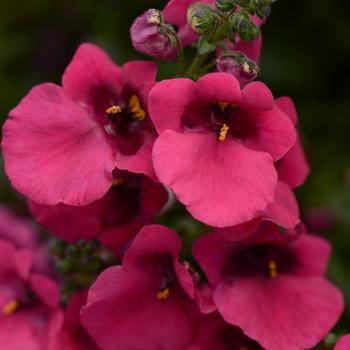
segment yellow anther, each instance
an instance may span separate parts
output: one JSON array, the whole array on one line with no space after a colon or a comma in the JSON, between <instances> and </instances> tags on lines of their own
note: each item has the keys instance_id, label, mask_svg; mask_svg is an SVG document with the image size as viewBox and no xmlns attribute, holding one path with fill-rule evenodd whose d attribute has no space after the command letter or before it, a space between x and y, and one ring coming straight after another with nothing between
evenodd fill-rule
<instances>
[{"instance_id":1,"label":"yellow anther","mask_svg":"<svg viewBox=\"0 0 350 350\"><path fill-rule=\"evenodd\" d=\"M156 10L152 9L154 10L149 10L150 13L147 19L147 23L151 25L159 25L161 23L161 19L160 12Z\"/></svg>"},{"instance_id":2,"label":"yellow anther","mask_svg":"<svg viewBox=\"0 0 350 350\"><path fill-rule=\"evenodd\" d=\"M277 277L277 267L276 263L272 260L270 261L269 262L268 267L269 273L271 278L274 279Z\"/></svg>"},{"instance_id":3,"label":"yellow anther","mask_svg":"<svg viewBox=\"0 0 350 350\"><path fill-rule=\"evenodd\" d=\"M19 305L19 304L16 300L12 300L5 304L2 309L2 313L5 315L9 315L13 313L18 309Z\"/></svg>"},{"instance_id":4,"label":"yellow anther","mask_svg":"<svg viewBox=\"0 0 350 350\"><path fill-rule=\"evenodd\" d=\"M170 289L169 288L165 288L163 289L157 293L157 299L161 300L163 299L167 299L170 293Z\"/></svg>"},{"instance_id":5,"label":"yellow anther","mask_svg":"<svg viewBox=\"0 0 350 350\"><path fill-rule=\"evenodd\" d=\"M229 126L226 126L228 125L224 123L220 131L219 138L220 141L224 141L226 138L229 128Z\"/></svg>"},{"instance_id":6,"label":"yellow anther","mask_svg":"<svg viewBox=\"0 0 350 350\"><path fill-rule=\"evenodd\" d=\"M246 62L244 63L243 64L243 71L246 73L250 73L251 71L249 64Z\"/></svg>"},{"instance_id":7,"label":"yellow anther","mask_svg":"<svg viewBox=\"0 0 350 350\"><path fill-rule=\"evenodd\" d=\"M146 112L142 109L141 104L139 99L136 95L132 95L129 101L128 106L130 111L136 119L140 121L144 119L146 115Z\"/></svg>"},{"instance_id":8,"label":"yellow anther","mask_svg":"<svg viewBox=\"0 0 350 350\"><path fill-rule=\"evenodd\" d=\"M121 178L117 178L113 179L113 183L112 181L113 186L118 186L123 184L124 182L125 181Z\"/></svg>"},{"instance_id":9,"label":"yellow anther","mask_svg":"<svg viewBox=\"0 0 350 350\"><path fill-rule=\"evenodd\" d=\"M229 103L225 102L218 102L218 104L222 112L225 111L226 108L228 107Z\"/></svg>"},{"instance_id":10,"label":"yellow anther","mask_svg":"<svg viewBox=\"0 0 350 350\"><path fill-rule=\"evenodd\" d=\"M241 346L239 350L249 350L249 347L245 345L246 346Z\"/></svg>"},{"instance_id":11,"label":"yellow anther","mask_svg":"<svg viewBox=\"0 0 350 350\"><path fill-rule=\"evenodd\" d=\"M106 113L107 115L114 116L121 112L122 110L120 106L112 105L114 106L110 106L112 107L107 108Z\"/></svg>"}]
</instances>

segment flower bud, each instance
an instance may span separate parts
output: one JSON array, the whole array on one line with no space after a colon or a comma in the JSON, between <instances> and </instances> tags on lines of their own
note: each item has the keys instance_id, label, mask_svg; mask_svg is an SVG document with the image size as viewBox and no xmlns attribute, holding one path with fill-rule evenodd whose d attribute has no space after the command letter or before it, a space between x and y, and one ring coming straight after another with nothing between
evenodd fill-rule
<instances>
[{"instance_id":1,"label":"flower bud","mask_svg":"<svg viewBox=\"0 0 350 350\"><path fill-rule=\"evenodd\" d=\"M239 33L240 37L243 41L252 41L258 38L260 34L260 28L254 24L255 23L250 22L247 28Z\"/></svg>"},{"instance_id":2,"label":"flower bud","mask_svg":"<svg viewBox=\"0 0 350 350\"><path fill-rule=\"evenodd\" d=\"M236 8L236 4L235 4L234 0L216 0L216 7L219 11L223 12L227 12L232 11Z\"/></svg>"},{"instance_id":3,"label":"flower bud","mask_svg":"<svg viewBox=\"0 0 350 350\"><path fill-rule=\"evenodd\" d=\"M133 24L130 31L131 35L131 38L134 48L138 51L156 58L170 61L176 59L178 52L175 42L175 33L170 26L171 25L164 24L162 13L159 11L154 9L150 9L136 19Z\"/></svg>"},{"instance_id":4,"label":"flower bud","mask_svg":"<svg viewBox=\"0 0 350 350\"><path fill-rule=\"evenodd\" d=\"M226 52L221 55L217 58L217 67L218 71L227 73L232 75L236 77L240 84L242 88L257 77L259 70L257 64L248 58L243 54L237 51L233 51L231 52Z\"/></svg>"},{"instance_id":5,"label":"flower bud","mask_svg":"<svg viewBox=\"0 0 350 350\"><path fill-rule=\"evenodd\" d=\"M271 13L271 6L269 5L263 5L265 6L258 7L255 12L256 12L256 15L260 17L262 19L266 19Z\"/></svg>"},{"instance_id":6,"label":"flower bud","mask_svg":"<svg viewBox=\"0 0 350 350\"><path fill-rule=\"evenodd\" d=\"M232 33L233 32L238 32L240 33L244 31L249 27L250 23L250 19L248 13L244 12L238 12L229 17L229 21Z\"/></svg>"},{"instance_id":7,"label":"flower bud","mask_svg":"<svg viewBox=\"0 0 350 350\"><path fill-rule=\"evenodd\" d=\"M193 31L200 35L207 36L215 32L218 27L220 22L220 18L218 14L214 12L212 8L206 4L194 4L194 6L190 6L188 12L188 21L191 25Z\"/></svg>"},{"instance_id":8,"label":"flower bud","mask_svg":"<svg viewBox=\"0 0 350 350\"><path fill-rule=\"evenodd\" d=\"M252 0L235 0L235 3L239 6L244 8L249 6L250 5Z\"/></svg>"}]
</instances>

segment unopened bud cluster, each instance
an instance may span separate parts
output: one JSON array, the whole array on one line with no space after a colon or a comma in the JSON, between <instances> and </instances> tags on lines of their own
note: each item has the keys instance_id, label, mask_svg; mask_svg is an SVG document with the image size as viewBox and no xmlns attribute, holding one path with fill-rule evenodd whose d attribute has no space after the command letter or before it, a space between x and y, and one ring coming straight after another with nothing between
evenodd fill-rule
<instances>
[{"instance_id":1,"label":"unopened bud cluster","mask_svg":"<svg viewBox=\"0 0 350 350\"><path fill-rule=\"evenodd\" d=\"M117 262L111 253L104 249L104 247L99 243L95 241L90 241L82 240L74 244L69 244L64 241L56 239L51 240L50 250L55 262L55 268L59 274L65 277L65 283L62 292L63 298L68 297L75 291L90 285L97 275L107 267Z\"/></svg>"}]
</instances>

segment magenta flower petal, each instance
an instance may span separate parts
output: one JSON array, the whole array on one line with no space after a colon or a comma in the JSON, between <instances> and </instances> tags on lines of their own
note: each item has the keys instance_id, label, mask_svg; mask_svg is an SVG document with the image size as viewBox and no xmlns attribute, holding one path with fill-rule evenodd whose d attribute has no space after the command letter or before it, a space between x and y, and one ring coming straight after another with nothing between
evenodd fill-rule
<instances>
[{"instance_id":1,"label":"magenta flower petal","mask_svg":"<svg viewBox=\"0 0 350 350\"><path fill-rule=\"evenodd\" d=\"M20 312L13 314L10 318L0 317L0 348L5 350L20 350L24 349L29 350L39 350L44 348L45 341L44 341L47 329L42 325L40 323L40 317L36 320L34 312L31 314L27 312ZM31 317L34 321L39 321L37 324L34 322L28 322Z\"/></svg>"},{"instance_id":2,"label":"magenta flower petal","mask_svg":"<svg viewBox=\"0 0 350 350\"><path fill-rule=\"evenodd\" d=\"M195 218L210 225L220 227L231 226L248 221L260 214L273 199L277 180L271 157L268 154L249 150L237 142L230 140L223 142L218 141L214 135L198 133L179 134L173 131L169 130L162 133L155 144L153 152L154 166L160 181L173 189L180 201L186 205L188 209Z\"/></svg>"},{"instance_id":3,"label":"magenta flower petal","mask_svg":"<svg viewBox=\"0 0 350 350\"><path fill-rule=\"evenodd\" d=\"M277 98L275 102L279 109L285 113L290 119L295 126L297 125L298 121L298 117L295 105L291 98L287 96L283 96L278 98Z\"/></svg>"},{"instance_id":4,"label":"magenta flower petal","mask_svg":"<svg viewBox=\"0 0 350 350\"><path fill-rule=\"evenodd\" d=\"M174 79L170 80L164 80L157 84L151 91L149 97L149 108L151 117L159 134L168 129L179 131L183 130L182 119L182 115L186 109L193 100L198 91L194 82L189 79Z\"/></svg>"},{"instance_id":5,"label":"magenta flower petal","mask_svg":"<svg viewBox=\"0 0 350 350\"><path fill-rule=\"evenodd\" d=\"M95 202L89 205L81 207L74 207L63 204L59 204L55 206L47 206L38 204L34 202L29 203L31 213L41 225L50 230L50 233L70 243L74 243L80 239L93 239L102 229L102 222L99 218L99 215L105 213L105 205L110 202L103 199Z\"/></svg>"},{"instance_id":6,"label":"magenta flower petal","mask_svg":"<svg viewBox=\"0 0 350 350\"><path fill-rule=\"evenodd\" d=\"M279 178L293 188L299 187L304 183L308 176L310 171L309 165L306 159L303 148L299 139L298 138L293 148L281 159L276 163L276 168L279 174Z\"/></svg>"},{"instance_id":7,"label":"magenta flower petal","mask_svg":"<svg viewBox=\"0 0 350 350\"><path fill-rule=\"evenodd\" d=\"M214 312L209 315L203 315L200 319L199 326L194 338L193 343L190 347L186 348L186 350L262 350L259 344L245 336L241 330L237 327L232 326L226 323L218 313Z\"/></svg>"},{"instance_id":8,"label":"magenta flower petal","mask_svg":"<svg viewBox=\"0 0 350 350\"><path fill-rule=\"evenodd\" d=\"M269 204L264 212L261 216L242 224L227 228L217 229L217 231L222 237L231 241L238 241L249 236L257 231L261 221L270 221L287 229L291 229L300 223L299 214L299 209L297 201L294 194L288 186L279 180L276 190L275 199L271 204Z\"/></svg>"},{"instance_id":9,"label":"magenta flower petal","mask_svg":"<svg viewBox=\"0 0 350 350\"><path fill-rule=\"evenodd\" d=\"M182 244L181 239L171 230L159 225L150 225L143 228L139 233L134 240L132 244L132 248L127 251L123 258L123 266L127 268L131 268L133 266L138 266L140 262L139 258L145 255L154 254L168 254L175 258L176 258L181 248Z\"/></svg>"},{"instance_id":10,"label":"magenta flower petal","mask_svg":"<svg viewBox=\"0 0 350 350\"><path fill-rule=\"evenodd\" d=\"M18 247L22 248L26 248L35 247L38 242L37 235L31 222L24 219L19 220L19 219L4 207L0 207L0 239L8 240L14 243Z\"/></svg>"},{"instance_id":11,"label":"magenta flower petal","mask_svg":"<svg viewBox=\"0 0 350 350\"><path fill-rule=\"evenodd\" d=\"M104 132L83 108L68 99L61 88L52 84L43 84L34 88L10 114L10 118L5 123L3 131L3 139L2 144L4 152L6 171L16 189L31 199L41 204L54 205L61 202L76 205L85 205L102 197L108 190L112 183L112 173L114 166L114 155Z\"/></svg>"},{"instance_id":12,"label":"magenta flower petal","mask_svg":"<svg viewBox=\"0 0 350 350\"><path fill-rule=\"evenodd\" d=\"M155 139L156 139L155 135L149 135L138 151L132 155L126 155L119 152L116 156L115 163L118 169L122 170L126 170L130 172L144 174L150 177L156 181L156 177L152 163L150 160L152 156L152 151Z\"/></svg>"},{"instance_id":13,"label":"magenta flower petal","mask_svg":"<svg viewBox=\"0 0 350 350\"><path fill-rule=\"evenodd\" d=\"M84 290L75 293L71 296L66 307L64 316L62 313L54 320L54 329L52 333L49 350L96 350L98 349L84 329L80 321L80 312L82 308L86 304L87 296L87 292Z\"/></svg>"},{"instance_id":14,"label":"magenta flower petal","mask_svg":"<svg viewBox=\"0 0 350 350\"><path fill-rule=\"evenodd\" d=\"M240 104L241 100L241 94L240 85L237 79L233 76L229 74L220 72L218 73L211 73L204 76L198 80L196 85L200 92L205 102L210 103L215 101L220 102L231 103L235 105Z\"/></svg>"},{"instance_id":15,"label":"magenta flower petal","mask_svg":"<svg viewBox=\"0 0 350 350\"><path fill-rule=\"evenodd\" d=\"M222 271L227 261L231 254L229 242L222 238L218 235L214 234L209 234L203 236L199 239L194 242L192 248L193 255L200 265L209 281L210 285L215 286L219 284L222 278Z\"/></svg>"},{"instance_id":16,"label":"magenta flower petal","mask_svg":"<svg viewBox=\"0 0 350 350\"><path fill-rule=\"evenodd\" d=\"M29 282L31 288L44 304L48 306L53 308L58 306L59 302L60 294L58 286L54 281L43 275L36 274L32 274Z\"/></svg>"},{"instance_id":17,"label":"magenta flower petal","mask_svg":"<svg viewBox=\"0 0 350 350\"><path fill-rule=\"evenodd\" d=\"M245 86L242 91L242 98L241 107L246 108L260 110L268 110L274 107L274 101L272 93L268 87L264 83L257 81L258 82L253 82Z\"/></svg>"},{"instance_id":18,"label":"magenta flower petal","mask_svg":"<svg viewBox=\"0 0 350 350\"><path fill-rule=\"evenodd\" d=\"M146 225L153 224L153 220L149 218L144 218L139 216L129 222L116 227L111 227L106 229L99 235L98 240L106 247L117 257L122 257L129 246L130 242L132 241L139 230Z\"/></svg>"},{"instance_id":19,"label":"magenta flower petal","mask_svg":"<svg viewBox=\"0 0 350 350\"><path fill-rule=\"evenodd\" d=\"M350 349L350 334L348 334L344 336L340 338L340 339L337 343L334 349L335 350L346 350Z\"/></svg>"},{"instance_id":20,"label":"magenta flower petal","mask_svg":"<svg viewBox=\"0 0 350 350\"><path fill-rule=\"evenodd\" d=\"M285 228L289 229L293 228L300 223L299 214L299 207L296 199L294 194L289 186L280 181L276 189L276 194L275 201L269 205L264 216L264 220L271 221Z\"/></svg>"},{"instance_id":21,"label":"magenta flower petal","mask_svg":"<svg viewBox=\"0 0 350 350\"><path fill-rule=\"evenodd\" d=\"M27 249L23 249L19 250L14 254L13 261L18 274L23 280L27 280L29 276L33 261L33 253L31 250Z\"/></svg>"},{"instance_id":22,"label":"magenta flower petal","mask_svg":"<svg viewBox=\"0 0 350 350\"><path fill-rule=\"evenodd\" d=\"M255 232L256 232L260 224L264 217L265 216L261 216L256 218L245 223L244 223L230 227L220 228L222 229L217 229L217 232L224 238L231 241L239 241L251 235ZM274 202L270 204L269 204L266 210L267 213L269 206L271 206Z\"/></svg>"},{"instance_id":23,"label":"magenta flower petal","mask_svg":"<svg viewBox=\"0 0 350 350\"><path fill-rule=\"evenodd\" d=\"M324 338L339 318L344 306L342 296L338 289L321 277L315 277L307 279L300 279L290 276L282 276L272 282L260 279L239 278L230 285L220 284L214 293L214 299L220 313L228 323L239 326L247 336L258 341L264 348L272 350L300 350L312 347Z\"/></svg>"},{"instance_id":24,"label":"magenta flower petal","mask_svg":"<svg viewBox=\"0 0 350 350\"><path fill-rule=\"evenodd\" d=\"M94 106L96 103L96 98L104 98L106 93L118 93L117 90L121 83L121 69L115 65L106 53L99 48L89 43L81 44L68 67L67 67L62 79L62 83L64 91L70 98L79 103L83 103L90 106Z\"/></svg>"},{"instance_id":25,"label":"magenta flower petal","mask_svg":"<svg viewBox=\"0 0 350 350\"><path fill-rule=\"evenodd\" d=\"M248 137L244 139L244 144L252 149L270 153L275 161L280 159L292 148L296 141L296 132L294 126L286 116L277 108L264 111L250 111L247 113L242 109L242 117L245 121L246 124L245 129L249 127L254 129L255 133L254 137ZM235 122L238 126L239 121Z\"/></svg>"},{"instance_id":26,"label":"magenta flower petal","mask_svg":"<svg viewBox=\"0 0 350 350\"><path fill-rule=\"evenodd\" d=\"M291 245L291 249L294 251L296 256L298 256L298 266L293 272L301 276L315 276L324 275L326 272L331 252L331 246L329 242L322 238L314 235L308 234L306 235L304 234Z\"/></svg>"},{"instance_id":27,"label":"magenta flower petal","mask_svg":"<svg viewBox=\"0 0 350 350\"><path fill-rule=\"evenodd\" d=\"M288 184L293 188L298 187L304 183L309 173L310 169L299 137L297 137L296 143L288 153L281 159L277 162L276 167L278 171L280 179ZM287 96L276 99L276 104L280 110L284 112L288 116L295 126L296 126L298 119L297 112L293 101Z\"/></svg>"}]
</instances>

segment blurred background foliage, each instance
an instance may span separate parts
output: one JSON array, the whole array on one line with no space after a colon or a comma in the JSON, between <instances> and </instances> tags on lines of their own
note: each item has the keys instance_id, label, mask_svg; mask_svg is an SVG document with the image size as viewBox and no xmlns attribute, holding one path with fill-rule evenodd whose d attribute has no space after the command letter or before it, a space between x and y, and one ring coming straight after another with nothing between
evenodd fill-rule
<instances>
[{"instance_id":1,"label":"blurred background foliage","mask_svg":"<svg viewBox=\"0 0 350 350\"><path fill-rule=\"evenodd\" d=\"M270 87L276 96L289 95L295 100L299 113L299 126L311 167L311 174L306 184L297 191L303 216L310 229L327 237L333 244L334 250L328 275L344 290L349 306L350 298L350 106L350 85L349 81L350 41L349 0L306 0L302 1L280 0L274 5L272 14L263 29L264 43L261 71L261 77ZM148 8L164 8L165 0L19 0L0 2L0 124L4 121L9 111L28 91L33 85L47 81L52 81L59 84L61 76L78 45L85 41L93 42L106 50L120 65L131 59L146 58L133 50L129 38L129 28L134 18ZM1 172L0 201L23 214L27 214L24 200L11 189L2 170ZM159 78L170 77L176 70L176 65L161 63ZM338 330L350 329L350 311L348 307Z\"/></svg>"}]
</instances>

